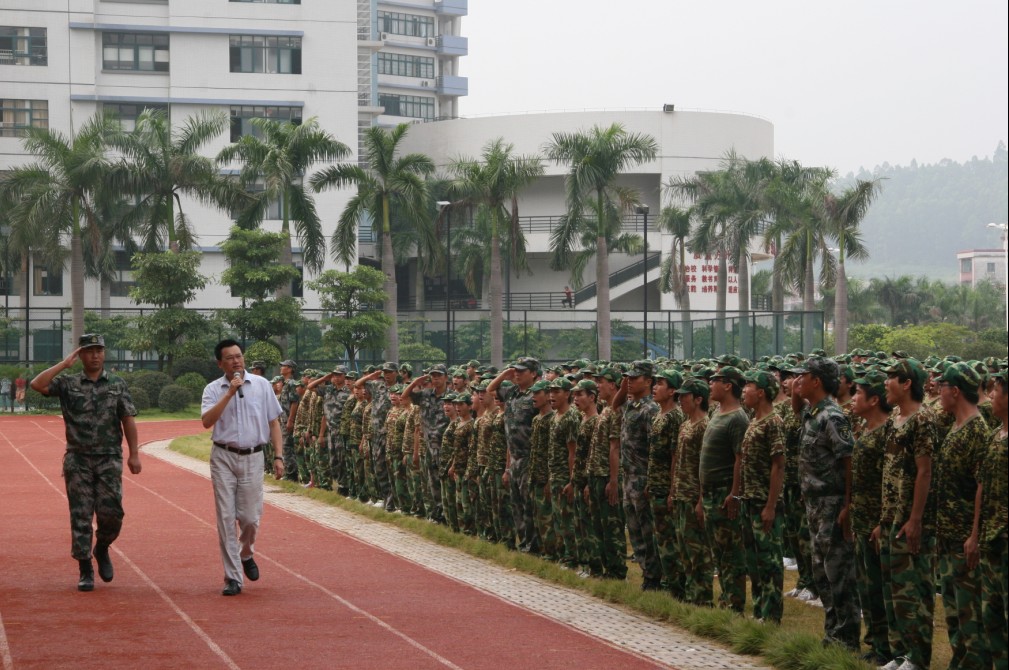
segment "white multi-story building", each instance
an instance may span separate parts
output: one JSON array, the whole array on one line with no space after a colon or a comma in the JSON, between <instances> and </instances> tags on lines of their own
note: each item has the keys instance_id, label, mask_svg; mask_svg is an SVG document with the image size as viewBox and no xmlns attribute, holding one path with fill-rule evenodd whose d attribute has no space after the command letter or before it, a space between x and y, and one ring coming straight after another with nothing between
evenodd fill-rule
<instances>
[{"instance_id":1,"label":"white multi-story building","mask_svg":"<svg viewBox=\"0 0 1009 670\"><path fill-rule=\"evenodd\" d=\"M1006 253L1004 249L976 249L957 252L956 256L959 267L959 283L976 289L978 283L987 280L996 285L1006 286L1007 264Z\"/></svg>"}]
</instances>

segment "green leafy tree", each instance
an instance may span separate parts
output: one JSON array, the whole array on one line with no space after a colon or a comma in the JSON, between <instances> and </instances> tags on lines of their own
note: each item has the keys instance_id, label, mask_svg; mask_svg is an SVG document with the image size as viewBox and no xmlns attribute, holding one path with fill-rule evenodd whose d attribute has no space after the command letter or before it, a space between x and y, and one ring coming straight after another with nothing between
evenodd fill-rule
<instances>
[{"instance_id":1,"label":"green leafy tree","mask_svg":"<svg viewBox=\"0 0 1009 670\"><path fill-rule=\"evenodd\" d=\"M302 302L290 296L271 298L281 286L288 285L300 275L292 265L279 262L290 236L281 233L272 233L256 229L247 231L236 226L229 231L229 238L220 246L230 266L222 273L221 283L230 287L232 295L242 299L242 308L221 310L221 317L243 335L255 340L266 341L278 336L286 336L297 329L301 320Z\"/></svg>"},{"instance_id":2,"label":"green leafy tree","mask_svg":"<svg viewBox=\"0 0 1009 670\"><path fill-rule=\"evenodd\" d=\"M628 133L621 124L615 123L606 128L595 126L589 130L572 133L555 132L543 149L547 158L570 167L565 183L566 213L561 223L551 235L551 267L556 270L571 269L577 244L586 240L586 231L593 231L597 282L597 325L599 332L599 356L610 360L611 342L608 239L614 239L621 225L620 214L629 198L631 189L619 187L616 182L620 174L629 168L654 159L658 152L658 145L654 138L646 134Z\"/></svg>"},{"instance_id":3,"label":"green leafy tree","mask_svg":"<svg viewBox=\"0 0 1009 670\"><path fill-rule=\"evenodd\" d=\"M431 221L432 206L426 177L434 174L435 166L428 156L416 153L399 156L399 146L409 129L409 124L401 124L390 131L375 125L366 130L363 139L365 166L351 165L330 166L312 177L311 184L316 192L329 188L357 187L357 193L350 200L341 214L331 240L334 260L349 266L356 261L357 230L362 221L376 222L381 234L381 261L384 274L384 311L390 322L386 358L396 361L399 356L397 289L393 248L394 221L419 239L418 250L432 250L437 248L437 241ZM394 219L394 212L401 214Z\"/></svg>"},{"instance_id":4,"label":"green leafy tree","mask_svg":"<svg viewBox=\"0 0 1009 670\"><path fill-rule=\"evenodd\" d=\"M689 211L673 206L662 207L656 226L661 231L673 236L669 252L662 263L660 278L660 290L665 293L672 293L680 310L690 311L690 299L686 267L687 240L690 234L691 224L691 215Z\"/></svg>"},{"instance_id":5,"label":"green leafy tree","mask_svg":"<svg viewBox=\"0 0 1009 670\"><path fill-rule=\"evenodd\" d=\"M359 265L351 272L327 271L309 285L319 294L322 307L333 314L321 321L324 327L323 342L341 358L341 352L352 365L362 350L381 350L385 344L385 337L393 322L389 316L374 308L386 298L383 288L384 277L382 271Z\"/></svg>"}]
</instances>

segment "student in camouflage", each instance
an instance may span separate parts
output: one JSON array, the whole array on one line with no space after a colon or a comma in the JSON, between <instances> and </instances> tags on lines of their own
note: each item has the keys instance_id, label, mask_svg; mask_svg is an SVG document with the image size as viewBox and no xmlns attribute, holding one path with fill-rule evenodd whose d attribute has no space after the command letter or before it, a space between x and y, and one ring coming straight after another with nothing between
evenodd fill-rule
<instances>
[{"instance_id":1,"label":"student in camouflage","mask_svg":"<svg viewBox=\"0 0 1009 670\"><path fill-rule=\"evenodd\" d=\"M851 650L859 650L860 621L855 580L854 549L848 516L851 496L851 456L853 444L849 422L833 398L837 389L839 373L836 361L820 356L810 356L798 367L792 369L797 378L793 383L793 410L798 406L795 396L809 403L801 412L803 427L800 449L800 471L802 495L805 501L812 543L812 562L814 578L824 609L824 642L835 642Z\"/></svg>"},{"instance_id":2,"label":"student in camouflage","mask_svg":"<svg viewBox=\"0 0 1009 670\"><path fill-rule=\"evenodd\" d=\"M455 448L455 433L459 420L455 410L454 400L456 396L454 392L447 391L442 397L444 414L449 421L441 438L441 445L439 453L439 469L438 474L440 481L441 507L445 521L451 530L459 532L459 520L456 507L456 482L448 473L454 458Z\"/></svg>"},{"instance_id":3,"label":"student in camouflage","mask_svg":"<svg viewBox=\"0 0 1009 670\"><path fill-rule=\"evenodd\" d=\"M426 500L429 518L437 522L444 522L445 516L441 486L442 482L441 451L443 447L443 437L450 420L443 410L448 380L447 371L444 365L436 364L431 367L424 376L419 376L409 384L406 391L414 393L413 401L420 407L425 452L427 457L426 464L427 488L429 494Z\"/></svg>"},{"instance_id":4,"label":"student in camouflage","mask_svg":"<svg viewBox=\"0 0 1009 670\"><path fill-rule=\"evenodd\" d=\"M651 505L654 539L658 558L662 571L662 587L678 599L684 598L684 574L676 562L677 549L674 522L671 508L668 504L671 482L672 463L676 453L679 430L685 418L676 401L676 394L682 382L681 372L670 369L657 372L653 386L653 399L660 408L653 421L650 431L650 445L648 461L647 492Z\"/></svg>"},{"instance_id":5,"label":"student in camouflage","mask_svg":"<svg viewBox=\"0 0 1009 670\"><path fill-rule=\"evenodd\" d=\"M597 406L598 387L592 379L582 379L573 388L573 398L575 406L581 415L573 472L574 514L579 563L588 567L588 575L598 577L603 576L604 570L598 547L598 538L588 539L593 533L590 517L587 491L588 483L588 459L600 419Z\"/></svg>"},{"instance_id":6,"label":"student in camouflage","mask_svg":"<svg viewBox=\"0 0 1009 670\"><path fill-rule=\"evenodd\" d=\"M396 383L398 375L398 366L392 362L386 362L380 369L368 374L356 381L355 385L366 386L371 397L371 427L372 433L370 442L371 454L378 499L376 506L384 507L390 502L392 495L391 484L384 451L386 446L385 423L391 404L388 388Z\"/></svg>"},{"instance_id":7,"label":"student in camouflage","mask_svg":"<svg viewBox=\"0 0 1009 670\"><path fill-rule=\"evenodd\" d=\"M878 370L866 370L862 376L854 379L855 391L852 402L852 411L862 422L862 429L855 441L852 456L852 498L849 513L855 545L857 588L865 631L863 641L870 650L861 658L876 665L884 665L893 659L890 649L887 630L886 610L883 595L883 582L879 559L879 549L872 532L881 517L883 464L891 425L889 416L892 409L886 401L886 375Z\"/></svg>"},{"instance_id":8,"label":"student in camouflage","mask_svg":"<svg viewBox=\"0 0 1009 670\"><path fill-rule=\"evenodd\" d=\"M745 380L740 370L733 366L723 366L710 379L711 399L719 403L719 408L710 418L704 435L700 457L699 473L705 524L721 588L718 606L740 613L744 612L746 579L746 560L743 542L741 522L739 518L741 451L742 442L749 420L746 412L739 403Z\"/></svg>"},{"instance_id":9,"label":"student in camouflage","mask_svg":"<svg viewBox=\"0 0 1009 670\"><path fill-rule=\"evenodd\" d=\"M955 416L955 422L939 447L934 474L936 497L936 551L939 582L952 654L949 667L975 668L990 667L991 662L982 625L981 600L981 580L976 543L968 555L964 548L973 527L976 494L979 481L979 470L989 443L989 427L977 408L981 379L977 371L963 361L947 367L937 382L943 410Z\"/></svg>"},{"instance_id":10,"label":"student in camouflage","mask_svg":"<svg viewBox=\"0 0 1009 670\"><path fill-rule=\"evenodd\" d=\"M620 495L619 464L620 412L614 410L611 404L622 381L622 373L615 368L603 366L595 377L600 399L604 405L587 459L589 509L591 529L587 536L589 556L598 555L603 568L603 578L622 580L626 578L626 544L625 525Z\"/></svg>"},{"instance_id":11,"label":"student in camouflage","mask_svg":"<svg viewBox=\"0 0 1009 670\"><path fill-rule=\"evenodd\" d=\"M490 431L490 442L486 475L491 489L491 514L495 535L500 542L510 549L516 549L516 531L512 513L512 505L510 491L504 480L507 463L507 445L504 414L504 403L494 395L485 393L488 402L496 405Z\"/></svg>"},{"instance_id":12,"label":"student in camouflage","mask_svg":"<svg viewBox=\"0 0 1009 670\"><path fill-rule=\"evenodd\" d=\"M629 538L634 551L634 556L642 570L642 590L660 590L662 573L655 547L651 509L646 493L649 445L649 430L659 409L651 396L652 378L654 374L654 364L648 360L640 360L633 363L625 375L615 402L620 405L622 397L628 398L622 403L621 434L619 445L619 458L623 479L623 501Z\"/></svg>"},{"instance_id":13,"label":"student in camouflage","mask_svg":"<svg viewBox=\"0 0 1009 670\"><path fill-rule=\"evenodd\" d=\"M359 457L358 444L353 441L351 428L354 414L359 402L358 397L361 391L355 391L352 387L348 387L348 396L341 413L339 428L339 441L345 454L344 458L346 463L346 480L342 483L347 487L346 496L360 499L361 495L362 482L358 473Z\"/></svg>"},{"instance_id":14,"label":"student in camouflage","mask_svg":"<svg viewBox=\"0 0 1009 670\"><path fill-rule=\"evenodd\" d=\"M94 573L91 558L93 554L98 563L100 578L107 583L114 575L108 547L120 534L124 514L122 503L122 442L125 434L129 452L127 464L131 473L140 474L141 468L135 418L137 412L123 378L104 372L105 344L102 335L86 334L79 338L78 347L63 360L42 372L31 381L31 388L45 396L55 396L59 398L65 425L66 451L63 462L63 471L70 513L72 534L71 553L79 567L78 591L91 591L94 587ZM84 367L81 373L60 375L79 359ZM92 519L97 520L97 531L92 531ZM96 542L92 553L92 537Z\"/></svg>"},{"instance_id":15,"label":"student in camouflage","mask_svg":"<svg viewBox=\"0 0 1009 670\"><path fill-rule=\"evenodd\" d=\"M555 414L550 427L548 458L548 466L554 528L558 535L561 552L560 563L569 568L577 565L578 553L573 514L574 486L573 478L574 460L581 420L581 416L576 408L570 404L572 384L566 377L559 377L552 382L549 389L550 402Z\"/></svg>"},{"instance_id":16,"label":"student in camouflage","mask_svg":"<svg viewBox=\"0 0 1009 670\"><path fill-rule=\"evenodd\" d=\"M975 513L972 533L964 552L977 555L982 575L982 587L981 591L983 628L986 634L991 658L995 670L1006 670L1009 666L1009 648L1007 644L1007 615L1009 608L1007 597L1007 585L1009 578L1007 567L1007 531L1009 525L1009 463L1006 450L1009 445L1009 382L1005 369L993 375L994 385L990 395L993 415L1001 424L991 433L980 471L978 507Z\"/></svg>"},{"instance_id":17,"label":"student in camouflage","mask_svg":"<svg viewBox=\"0 0 1009 670\"><path fill-rule=\"evenodd\" d=\"M469 502L471 483L466 479L466 474L473 449L474 422L471 409L472 405L472 396L468 393L457 394L454 403L459 420L455 431L454 440L453 457L449 469L449 476L456 481L456 508L460 528L466 534L475 535L475 522Z\"/></svg>"},{"instance_id":18,"label":"student in camouflage","mask_svg":"<svg viewBox=\"0 0 1009 670\"><path fill-rule=\"evenodd\" d=\"M784 474L785 446L783 420L773 411L772 400L778 395L778 381L770 372L751 370L744 374L743 405L754 413L746 429L741 448L741 524L746 552L747 571L750 575L754 618L769 622L780 623L783 610L782 593L783 589L782 534L783 505L781 498Z\"/></svg>"},{"instance_id":19,"label":"student in camouflage","mask_svg":"<svg viewBox=\"0 0 1009 670\"><path fill-rule=\"evenodd\" d=\"M890 650L894 658L886 669L918 670L928 668L931 662L934 608L935 540L934 529L935 517L934 496L930 495L933 456L938 447L937 421L935 411L922 403L927 374L917 360L909 358L892 361L882 371L887 375L886 400L895 409L884 458L880 524L873 532L879 546Z\"/></svg>"},{"instance_id":20,"label":"student in camouflage","mask_svg":"<svg viewBox=\"0 0 1009 670\"><path fill-rule=\"evenodd\" d=\"M279 399L283 411L281 427L283 431L284 447L284 478L290 481L298 481L298 467L294 437L294 425L301 396L298 392L297 369L297 363L290 359L286 359L280 363L280 375L284 378L283 387Z\"/></svg>"},{"instance_id":21,"label":"student in camouflage","mask_svg":"<svg viewBox=\"0 0 1009 670\"><path fill-rule=\"evenodd\" d=\"M536 544L542 556L548 560L557 561L560 557L558 539L554 530L549 479L549 435L554 413L550 403L549 392L550 381L538 380L530 387L529 392L537 414L533 417L530 436L529 465L530 488L534 507L534 529L538 537Z\"/></svg>"}]
</instances>

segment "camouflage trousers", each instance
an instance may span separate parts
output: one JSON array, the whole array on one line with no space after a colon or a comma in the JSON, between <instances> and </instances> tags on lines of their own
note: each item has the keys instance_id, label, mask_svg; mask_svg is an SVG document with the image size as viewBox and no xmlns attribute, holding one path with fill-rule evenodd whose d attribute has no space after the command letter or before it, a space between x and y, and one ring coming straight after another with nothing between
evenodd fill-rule
<instances>
[{"instance_id":1,"label":"camouflage trousers","mask_svg":"<svg viewBox=\"0 0 1009 670\"><path fill-rule=\"evenodd\" d=\"M380 500L385 500L387 507L392 495L392 485L386 457L386 447L387 435L385 431L381 431L372 436L372 460L374 472L375 491Z\"/></svg>"},{"instance_id":2,"label":"camouflage trousers","mask_svg":"<svg viewBox=\"0 0 1009 670\"><path fill-rule=\"evenodd\" d=\"M766 502L754 500L743 500L740 511L741 526L746 554L747 570L751 584L751 593L754 618L769 622L780 623L783 611L783 587L782 532L784 509L783 502L779 501L776 507L774 520L769 531L765 530L761 514Z\"/></svg>"},{"instance_id":3,"label":"camouflage trousers","mask_svg":"<svg viewBox=\"0 0 1009 670\"><path fill-rule=\"evenodd\" d=\"M363 442L364 446L364 450L359 453L359 459L364 485L364 498L374 500L384 500L385 498L379 495L377 486L373 461L373 452L370 446Z\"/></svg>"},{"instance_id":4,"label":"camouflage trousers","mask_svg":"<svg viewBox=\"0 0 1009 670\"><path fill-rule=\"evenodd\" d=\"M575 540L578 565L590 566L590 573L594 576L602 576L601 570L591 569L590 560L592 556L589 550L587 538L590 533L591 523L590 519L589 506L585 499L584 492L586 485L586 479L573 482L573 513ZM601 567L597 565L595 569Z\"/></svg>"},{"instance_id":5,"label":"camouflage trousers","mask_svg":"<svg viewBox=\"0 0 1009 670\"><path fill-rule=\"evenodd\" d=\"M407 468L403 461L402 453L397 451L387 452L387 466L390 478L390 483L392 494L391 498L392 505L387 507L388 512L399 508L405 512L409 511L411 500L408 481L408 473Z\"/></svg>"},{"instance_id":6,"label":"camouflage trousers","mask_svg":"<svg viewBox=\"0 0 1009 670\"><path fill-rule=\"evenodd\" d=\"M746 556L743 544L742 525L740 518L730 519L723 505L731 490L731 485L706 488L703 493L703 503L705 518L705 525L710 543L714 565L717 570L721 593L718 600L718 607L741 613L744 611L746 590Z\"/></svg>"},{"instance_id":7,"label":"camouflage trousers","mask_svg":"<svg viewBox=\"0 0 1009 670\"><path fill-rule=\"evenodd\" d=\"M424 460L424 470L426 478L425 494L425 501L428 518L440 523L445 523L446 510L443 506L442 480L439 474L440 466L440 444L430 444L422 445L422 455L426 456Z\"/></svg>"},{"instance_id":8,"label":"camouflage trousers","mask_svg":"<svg viewBox=\"0 0 1009 670\"><path fill-rule=\"evenodd\" d=\"M346 489L346 452L343 447L342 442L338 435L333 432L327 432L327 438L330 456L330 479L337 484L338 488Z\"/></svg>"},{"instance_id":9,"label":"camouflage trousers","mask_svg":"<svg viewBox=\"0 0 1009 670\"><path fill-rule=\"evenodd\" d=\"M1007 536L1004 532L986 546L982 544L981 551L982 589L982 616L990 653L995 670L1007 670L1009 666L1009 655L1007 645L1007 613L1009 613L1009 602L1007 602L1007 581L1009 581L1009 569L1007 569Z\"/></svg>"},{"instance_id":10,"label":"camouflage trousers","mask_svg":"<svg viewBox=\"0 0 1009 670\"><path fill-rule=\"evenodd\" d=\"M476 535L476 530L474 502L476 498L476 492L472 490L478 488L478 484L475 480L470 480L460 475L457 481L457 511L460 527L463 532L470 535Z\"/></svg>"},{"instance_id":11,"label":"camouflage trousers","mask_svg":"<svg viewBox=\"0 0 1009 670\"><path fill-rule=\"evenodd\" d=\"M650 504L645 493L647 478L643 475L634 475L623 472L623 501L628 534L634 553L635 559L641 567L644 580L657 584L661 582L662 572L655 547L653 521Z\"/></svg>"},{"instance_id":12,"label":"camouflage trousers","mask_svg":"<svg viewBox=\"0 0 1009 670\"><path fill-rule=\"evenodd\" d=\"M649 490L653 521L653 533L657 556L662 572L662 587L678 599L684 599L684 576L681 566L677 565L677 550L675 524L673 513L668 504L668 490Z\"/></svg>"},{"instance_id":13,"label":"camouflage trousers","mask_svg":"<svg viewBox=\"0 0 1009 670\"><path fill-rule=\"evenodd\" d=\"M980 566L968 568L962 542L940 543L937 552L937 573L952 654L949 668L987 668L992 666L982 622L981 600L982 596L982 579Z\"/></svg>"},{"instance_id":14,"label":"camouflage trousers","mask_svg":"<svg viewBox=\"0 0 1009 670\"><path fill-rule=\"evenodd\" d=\"M364 473L364 466L363 457L356 446L352 446L348 443L344 443L347 451L349 490L349 496L364 500L367 490Z\"/></svg>"},{"instance_id":15,"label":"camouflage trousers","mask_svg":"<svg viewBox=\"0 0 1009 670\"><path fill-rule=\"evenodd\" d=\"M442 498L441 507L445 520L450 529L455 532L460 532L459 521L456 504L457 495L456 486L456 481L447 475L440 480L439 491Z\"/></svg>"},{"instance_id":16,"label":"camouflage trousers","mask_svg":"<svg viewBox=\"0 0 1009 670\"><path fill-rule=\"evenodd\" d=\"M705 525L698 521L695 511L696 501L674 501L674 512L673 516L676 527L677 562L684 576L684 600L692 604L709 607L713 606L713 559Z\"/></svg>"},{"instance_id":17,"label":"camouflage trousers","mask_svg":"<svg viewBox=\"0 0 1009 670\"><path fill-rule=\"evenodd\" d=\"M294 455L296 466L296 477L295 481L299 481L303 483L308 483L311 478L311 473L306 444L307 436L303 435L298 435L294 437Z\"/></svg>"},{"instance_id":18,"label":"camouflage trousers","mask_svg":"<svg viewBox=\"0 0 1009 670\"><path fill-rule=\"evenodd\" d=\"M554 527L552 498L547 491L549 485L545 483L531 482L530 486L533 500L534 512L534 528L537 534L542 556L548 560L559 560L561 553L557 535Z\"/></svg>"},{"instance_id":19,"label":"camouflage trousers","mask_svg":"<svg viewBox=\"0 0 1009 670\"><path fill-rule=\"evenodd\" d=\"M855 539L856 580L861 612L865 630L863 641L877 658L889 660L893 658L890 651L888 636L886 610L883 594L883 582L879 555L866 534L856 534Z\"/></svg>"},{"instance_id":20,"label":"camouflage trousers","mask_svg":"<svg viewBox=\"0 0 1009 670\"><path fill-rule=\"evenodd\" d=\"M881 526L880 559L890 650L893 657L904 656L920 667L927 668L931 665L935 588L934 582L935 562L935 539L926 535L922 538L919 554L911 554L904 539L895 537L903 524L894 522Z\"/></svg>"},{"instance_id":21,"label":"camouflage trousers","mask_svg":"<svg viewBox=\"0 0 1009 670\"><path fill-rule=\"evenodd\" d=\"M332 480L331 469L331 456L328 443L328 438L325 438L321 441L317 440L314 444L309 446L310 476L315 486L324 489L331 489Z\"/></svg>"},{"instance_id":22,"label":"camouflage trousers","mask_svg":"<svg viewBox=\"0 0 1009 670\"><path fill-rule=\"evenodd\" d=\"M812 575L811 550L808 522L804 503L802 499L799 484L785 485L782 494L785 512L783 536L784 540L784 554L789 555L797 561L798 578L796 586L799 589L808 589L815 594L816 590Z\"/></svg>"},{"instance_id":23,"label":"camouflage trousers","mask_svg":"<svg viewBox=\"0 0 1009 670\"><path fill-rule=\"evenodd\" d=\"M284 465L284 479L291 481L298 481L299 470L295 447L295 441L293 435L285 430L283 432L283 441L284 447L283 451Z\"/></svg>"},{"instance_id":24,"label":"camouflage trousers","mask_svg":"<svg viewBox=\"0 0 1009 670\"><path fill-rule=\"evenodd\" d=\"M585 546L589 567L593 570L600 569L604 577L620 580L626 579L627 568L626 563L627 547L624 521L620 497L618 496L616 505L611 505L605 491L609 478L602 476L591 476L588 482L589 496L588 511L589 521L585 539Z\"/></svg>"},{"instance_id":25,"label":"camouflage trousers","mask_svg":"<svg viewBox=\"0 0 1009 670\"><path fill-rule=\"evenodd\" d=\"M558 547L560 551L560 563L569 566L578 565L578 551L574 520L574 505L563 492L566 482L551 482L550 488L552 505L552 518L555 532L558 539Z\"/></svg>"},{"instance_id":26,"label":"camouflage trousers","mask_svg":"<svg viewBox=\"0 0 1009 670\"><path fill-rule=\"evenodd\" d=\"M534 504L531 486L528 457L516 459L513 455L509 468L509 477L510 499L512 508L511 513L517 539L518 549L523 552L538 553L541 547L534 523Z\"/></svg>"},{"instance_id":27,"label":"camouflage trousers","mask_svg":"<svg viewBox=\"0 0 1009 670\"><path fill-rule=\"evenodd\" d=\"M492 506L491 511L495 534L500 542L512 549L516 548L515 529L512 514L510 487L506 487L503 482L503 472L494 472L490 476Z\"/></svg>"},{"instance_id":28,"label":"camouflage trousers","mask_svg":"<svg viewBox=\"0 0 1009 670\"><path fill-rule=\"evenodd\" d=\"M71 521L71 554L75 560L86 560L91 558L93 533L92 520L97 519L97 531L93 534L97 544L109 545L117 538L120 532L124 515L122 504L122 482L123 460L121 454L103 455L66 452L63 461L63 470Z\"/></svg>"},{"instance_id":29,"label":"camouflage trousers","mask_svg":"<svg viewBox=\"0 0 1009 670\"><path fill-rule=\"evenodd\" d=\"M824 496L805 500L812 545L812 562L814 579L824 610L824 640L837 643L851 650L859 650L860 618L855 579L855 563L853 543L845 540L838 518L844 503L843 496Z\"/></svg>"},{"instance_id":30,"label":"camouflage trousers","mask_svg":"<svg viewBox=\"0 0 1009 670\"><path fill-rule=\"evenodd\" d=\"M264 467L264 472L271 473L274 471L273 462L275 454L272 442L272 440L268 440L264 445L263 451Z\"/></svg>"},{"instance_id":31,"label":"camouflage trousers","mask_svg":"<svg viewBox=\"0 0 1009 670\"><path fill-rule=\"evenodd\" d=\"M425 518L428 505L426 501L430 493L425 484L425 474L423 469L423 464L414 467L410 456L406 456L408 464L406 465L407 479L407 486L410 498L409 512L413 515L419 518ZM405 507L403 511L407 511Z\"/></svg>"},{"instance_id":32,"label":"camouflage trousers","mask_svg":"<svg viewBox=\"0 0 1009 670\"><path fill-rule=\"evenodd\" d=\"M493 486L489 469L485 466L481 466L478 478L479 485L478 489L477 512L476 516L478 534L481 538L496 542L497 537L493 519Z\"/></svg>"}]
</instances>

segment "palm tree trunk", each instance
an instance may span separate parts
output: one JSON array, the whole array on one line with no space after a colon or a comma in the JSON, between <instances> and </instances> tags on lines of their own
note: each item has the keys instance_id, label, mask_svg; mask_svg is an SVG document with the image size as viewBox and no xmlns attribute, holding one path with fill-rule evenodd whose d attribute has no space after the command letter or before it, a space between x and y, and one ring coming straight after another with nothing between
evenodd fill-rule
<instances>
[{"instance_id":1,"label":"palm tree trunk","mask_svg":"<svg viewBox=\"0 0 1009 670\"><path fill-rule=\"evenodd\" d=\"M737 265L737 289L739 317L740 351L741 356L755 359L753 348L749 312L751 307L750 301L749 270L745 248L740 250Z\"/></svg>"},{"instance_id":2,"label":"palm tree trunk","mask_svg":"<svg viewBox=\"0 0 1009 670\"><path fill-rule=\"evenodd\" d=\"M807 243L804 272L803 301L804 318L803 339L803 349L806 354L813 348L813 317L812 313L815 307L815 294L814 283L812 242L810 239Z\"/></svg>"},{"instance_id":3,"label":"palm tree trunk","mask_svg":"<svg viewBox=\"0 0 1009 670\"><path fill-rule=\"evenodd\" d=\"M398 316L398 292L395 271L395 264L391 238L390 215L388 198L383 198L382 247L381 263L385 278L383 285L386 296L384 307L384 312L390 319L390 327L386 353L386 361L398 362L399 357Z\"/></svg>"},{"instance_id":4,"label":"palm tree trunk","mask_svg":"<svg viewBox=\"0 0 1009 670\"><path fill-rule=\"evenodd\" d=\"M491 311L490 326L490 354L491 364L500 368L503 360L503 302L502 279L502 265L500 245L500 238L498 234L497 221L492 223L491 251L489 281L489 294Z\"/></svg>"},{"instance_id":5,"label":"palm tree trunk","mask_svg":"<svg viewBox=\"0 0 1009 670\"><path fill-rule=\"evenodd\" d=\"M725 247L720 247L718 251L718 260L715 326L714 349L713 355L718 356L727 353L725 342L725 327L727 276L727 261Z\"/></svg>"},{"instance_id":6,"label":"palm tree trunk","mask_svg":"<svg viewBox=\"0 0 1009 670\"><path fill-rule=\"evenodd\" d=\"M71 295L72 317L72 343L76 343L84 332L84 269L83 246L78 226L76 226L71 238Z\"/></svg>"},{"instance_id":7,"label":"palm tree trunk","mask_svg":"<svg viewBox=\"0 0 1009 670\"><path fill-rule=\"evenodd\" d=\"M100 281L100 301L101 317L106 319L110 317L111 305L111 281L107 278L103 277Z\"/></svg>"},{"instance_id":8,"label":"palm tree trunk","mask_svg":"<svg viewBox=\"0 0 1009 670\"><path fill-rule=\"evenodd\" d=\"M690 292L687 280L686 253L685 239L680 239L679 244L679 248L680 266L679 270L680 274L680 294L678 297L679 308L684 311L690 311Z\"/></svg>"},{"instance_id":9,"label":"palm tree trunk","mask_svg":"<svg viewBox=\"0 0 1009 670\"><path fill-rule=\"evenodd\" d=\"M772 269L772 310L776 312L780 312L784 311L784 289L782 280L779 272L777 266L779 258L778 254L781 248L781 239L779 235L775 242L775 248L774 250L775 256Z\"/></svg>"},{"instance_id":10,"label":"palm tree trunk","mask_svg":"<svg viewBox=\"0 0 1009 670\"><path fill-rule=\"evenodd\" d=\"M597 238L596 259L597 283L597 321L598 345L598 358L602 360L611 360L611 331L610 308L610 296L608 250L605 236L599 234Z\"/></svg>"},{"instance_id":11,"label":"palm tree trunk","mask_svg":"<svg viewBox=\"0 0 1009 670\"><path fill-rule=\"evenodd\" d=\"M839 257L835 298L835 354L844 354L848 348L847 338L848 324L848 295L844 260L843 255Z\"/></svg>"}]
</instances>

